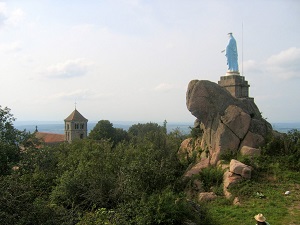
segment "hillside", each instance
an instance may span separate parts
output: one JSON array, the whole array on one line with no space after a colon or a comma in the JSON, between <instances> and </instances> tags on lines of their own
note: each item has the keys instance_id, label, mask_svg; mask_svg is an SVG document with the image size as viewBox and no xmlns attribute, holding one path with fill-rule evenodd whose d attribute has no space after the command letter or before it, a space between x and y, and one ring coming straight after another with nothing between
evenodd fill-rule
<instances>
[{"instance_id":1,"label":"hillside","mask_svg":"<svg viewBox=\"0 0 300 225\"><path fill-rule=\"evenodd\" d=\"M276 138L271 137L263 148L261 156L252 159L228 154L222 156L224 161L235 158L254 167L251 180L243 180L230 190L234 197L239 197L240 205L233 205L233 199L224 198L222 181L223 171L216 167L209 167L187 179L183 175L196 161L196 154L185 161L180 160L178 153L179 146L187 137L194 138L194 131L188 136L181 133L179 129L167 132L165 123L162 127L156 123L134 124L127 131L114 128L108 120L107 126L96 126L92 136L82 140L51 146L39 145L40 141L28 133L15 129L12 123L13 119L8 108L1 109L0 172L0 224L14 224L18 225L37 224L91 225L106 224L116 225L173 224L221 225L226 224L253 224L253 216L261 211L272 225L281 224L296 224L300 219L299 210L300 160L300 132L295 130ZM206 191L216 192L215 200L208 202L199 201L198 197L189 194L195 177ZM283 195L288 190L290 195Z\"/></svg>"}]
</instances>

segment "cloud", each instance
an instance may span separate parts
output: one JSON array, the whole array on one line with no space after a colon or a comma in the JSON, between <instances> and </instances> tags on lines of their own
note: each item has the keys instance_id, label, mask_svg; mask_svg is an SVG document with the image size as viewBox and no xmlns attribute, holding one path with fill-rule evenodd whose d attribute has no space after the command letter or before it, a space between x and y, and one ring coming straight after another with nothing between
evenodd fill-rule
<instances>
[{"instance_id":1,"label":"cloud","mask_svg":"<svg viewBox=\"0 0 300 225\"><path fill-rule=\"evenodd\" d=\"M278 53L280 54L273 55L266 60L265 64L267 71L279 77L280 78L287 79L300 78L300 48L293 47Z\"/></svg>"},{"instance_id":2,"label":"cloud","mask_svg":"<svg viewBox=\"0 0 300 225\"><path fill-rule=\"evenodd\" d=\"M0 2L0 26L3 25L7 24L8 25L16 25L23 20L25 14L24 13L22 9L15 9L12 11L8 11L6 5L6 3L2 2Z\"/></svg>"},{"instance_id":3,"label":"cloud","mask_svg":"<svg viewBox=\"0 0 300 225\"><path fill-rule=\"evenodd\" d=\"M8 18L7 13L6 3L0 2L0 25L3 25L7 19Z\"/></svg>"},{"instance_id":4,"label":"cloud","mask_svg":"<svg viewBox=\"0 0 300 225\"><path fill-rule=\"evenodd\" d=\"M68 79L70 78L83 76L87 74L89 68L93 63L87 61L83 59L74 59L72 60L68 60L62 63L59 63L55 65L49 67L46 71L46 73L47 77L51 78L55 78Z\"/></svg>"},{"instance_id":5,"label":"cloud","mask_svg":"<svg viewBox=\"0 0 300 225\"><path fill-rule=\"evenodd\" d=\"M300 78L300 48L293 47L271 56L262 62L258 62L253 60L249 60L244 62L243 67L244 72L248 73L257 74L266 73L271 76L275 76L281 79L291 79ZM240 65L240 70L242 70L242 65Z\"/></svg>"},{"instance_id":6,"label":"cloud","mask_svg":"<svg viewBox=\"0 0 300 225\"><path fill-rule=\"evenodd\" d=\"M162 92L167 92L173 89L175 89L175 86L172 84L165 83L161 83L154 88L156 92L157 91Z\"/></svg>"},{"instance_id":7,"label":"cloud","mask_svg":"<svg viewBox=\"0 0 300 225\"><path fill-rule=\"evenodd\" d=\"M140 5L140 1L138 0L124 0L125 3L131 6L135 7Z\"/></svg>"},{"instance_id":8,"label":"cloud","mask_svg":"<svg viewBox=\"0 0 300 225\"><path fill-rule=\"evenodd\" d=\"M20 23L23 19L25 14L24 13L22 9L17 9L13 11L12 11L7 19L7 23L9 24L16 25Z\"/></svg>"},{"instance_id":9,"label":"cloud","mask_svg":"<svg viewBox=\"0 0 300 225\"><path fill-rule=\"evenodd\" d=\"M22 45L20 41L17 41L13 42L5 44L0 44L0 51L2 51L8 53L13 53L18 52L22 50Z\"/></svg>"},{"instance_id":10,"label":"cloud","mask_svg":"<svg viewBox=\"0 0 300 225\"><path fill-rule=\"evenodd\" d=\"M87 89L79 89L69 92L61 92L51 96L50 98L53 99L72 100L74 101L79 100L87 100L103 98L112 96L111 94L107 93L102 93L104 94L94 92L94 91Z\"/></svg>"},{"instance_id":11,"label":"cloud","mask_svg":"<svg viewBox=\"0 0 300 225\"><path fill-rule=\"evenodd\" d=\"M95 28L95 25L91 24L80 24L78 25L74 26L73 25L72 30L79 33L83 32L81 33L87 33L91 31Z\"/></svg>"},{"instance_id":12,"label":"cloud","mask_svg":"<svg viewBox=\"0 0 300 225\"><path fill-rule=\"evenodd\" d=\"M244 62L243 65L238 66L241 68L239 68L242 73L241 69L242 70L243 70L248 73L252 73L254 74L262 71L262 65L253 60L248 60Z\"/></svg>"}]
</instances>

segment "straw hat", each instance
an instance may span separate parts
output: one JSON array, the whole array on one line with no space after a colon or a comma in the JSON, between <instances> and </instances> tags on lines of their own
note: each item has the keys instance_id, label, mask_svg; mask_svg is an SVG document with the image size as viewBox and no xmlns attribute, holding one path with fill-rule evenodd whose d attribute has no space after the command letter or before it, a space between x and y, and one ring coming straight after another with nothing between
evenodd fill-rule
<instances>
[{"instance_id":1,"label":"straw hat","mask_svg":"<svg viewBox=\"0 0 300 225\"><path fill-rule=\"evenodd\" d=\"M255 220L261 222L265 222L266 220L266 218L262 215L264 214L259 213L259 214L254 216Z\"/></svg>"}]
</instances>

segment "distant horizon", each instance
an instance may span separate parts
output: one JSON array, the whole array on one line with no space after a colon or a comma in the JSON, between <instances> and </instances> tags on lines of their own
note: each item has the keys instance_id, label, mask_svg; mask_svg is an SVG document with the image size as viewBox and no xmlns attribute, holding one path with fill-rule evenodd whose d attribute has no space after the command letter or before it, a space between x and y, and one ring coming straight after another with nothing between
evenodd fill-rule
<instances>
[{"instance_id":1,"label":"distant horizon","mask_svg":"<svg viewBox=\"0 0 300 225\"><path fill-rule=\"evenodd\" d=\"M17 120L12 123L14 124L33 125L33 123L42 124L63 124L64 122L64 120L58 121L60 120L29 120L19 121ZM127 124L136 123L156 123L161 124L159 123L164 123L164 121L150 121L132 120L116 120L103 119L99 120L92 120L87 122L90 123L97 123L102 120L107 120L111 122L112 123L123 123ZM175 124L181 124L194 123L194 121L170 121L166 120L168 125L168 123ZM30 123L28 124L25 123Z\"/></svg>"},{"instance_id":2,"label":"distant horizon","mask_svg":"<svg viewBox=\"0 0 300 225\"><path fill-rule=\"evenodd\" d=\"M34 132L36 128L41 132L60 133L64 133L64 121L15 121L14 125L17 129L21 130L25 130L30 132ZM290 130L295 129L300 130L300 122L270 122L273 129L282 132L286 132ZM182 132L187 133L189 132L192 126L193 128L194 122L167 122L167 128L168 132L173 130L179 128ZM130 126L140 123L144 124L147 123L156 123L159 125L163 125L163 120L162 122L148 121L149 122L143 121L110 121L113 125L113 127L128 130ZM87 123L88 127L88 131L91 131L98 122L99 121L91 121Z\"/></svg>"},{"instance_id":3,"label":"distant horizon","mask_svg":"<svg viewBox=\"0 0 300 225\"><path fill-rule=\"evenodd\" d=\"M12 122L14 123L12 124L30 123L34 123L33 122L41 124L59 124L64 123L64 120L19 120L21 121L17 120ZM87 122L90 123L96 123L102 120L107 120L111 122L111 123L115 122L126 123L133 123L131 122L138 123L162 123L165 121L149 121L143 120L145 121L139 120L113 120L105 119L102 119L98 120L92 120ZM273 122L266 120L271 124L300 124L300 121L271 121ZM179 124L194 123L194 121L171 121L165 120L168 122L166 123ZM31 125L32 124L27 124L29 125ZM195 119L196 121L196 118Z\"/></svg>"}]
</instances>

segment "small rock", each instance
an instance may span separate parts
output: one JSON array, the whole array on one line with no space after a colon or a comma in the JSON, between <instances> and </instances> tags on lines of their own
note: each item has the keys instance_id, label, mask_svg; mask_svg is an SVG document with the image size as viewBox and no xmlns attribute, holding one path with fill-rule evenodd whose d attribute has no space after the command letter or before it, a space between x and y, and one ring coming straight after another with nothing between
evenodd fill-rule
<instances>
[{"instance_id":1,"label":"small rock","mask_svg":"<svg viewBox=\"0 0 300 225\"><path fill-rule=\"evenodd\" d=\"M242 154L240 155L247 156L259 156L261 155L261 151L260 149L247 146L243 146L241 149L240 153Z\"/></svg>"},{"instance_id":2,"label":"small rock","mask_svg":"<svg viewBox=\"0 0 300 225\"><path fill-rule=\"evenodd\" d=\"M251 173L252 169L251 167L240 162L236 160L232 159L230 163L230 171L235 174L241 175L243 177L247 179L250 179L251 177Z\"/></svg>"},{"instance_id":3,"label":"small rock","mask_svg":"<svg viewBox=\"0 0 300 225\"><path fill-rule=\"evenodd\" d=\"M200 201L211 201L217 198L217 195L213 192L203 192L199 194L198 199Z\"/></svg>"},{"instance_id":4,"label":"small rock","mask_svg":"<svg viewBox=\"0 0 300 225\"><path fill-rule=\"evenodd\" d=\"M238 197L235 197L233 201L233 205L240 206L241 205L240 201Z\"/></svg>"}]
</instances>

